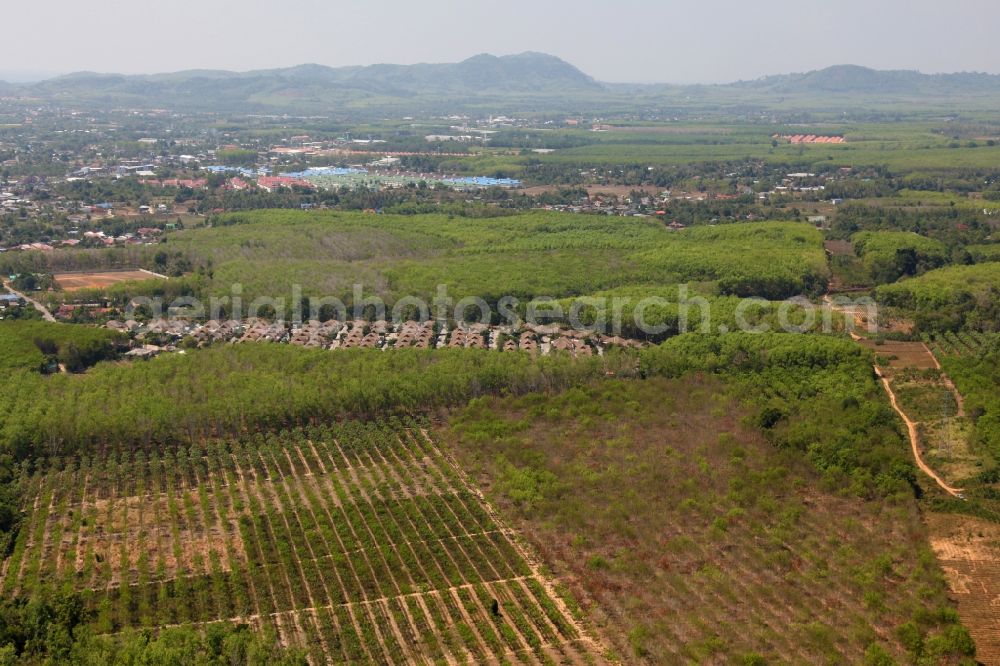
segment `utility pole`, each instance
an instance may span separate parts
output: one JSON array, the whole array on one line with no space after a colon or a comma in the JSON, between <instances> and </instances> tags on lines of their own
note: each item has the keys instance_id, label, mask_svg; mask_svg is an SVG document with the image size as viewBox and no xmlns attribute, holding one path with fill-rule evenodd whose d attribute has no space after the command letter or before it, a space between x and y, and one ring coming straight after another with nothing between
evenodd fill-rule
<instances>
[{"instance_id":1,"label":"utility pole","mask_svg":"<svg viewBox=\"0 0 1000 666\"><path fill-rule=\"evenodd\" d=\"M946 454L950 457L953 453L952 424L952 415L951 394L946 388L942 393L942 423L944 431L944 439L942 448L946 450Z\"/></svg>"}]
</instances>

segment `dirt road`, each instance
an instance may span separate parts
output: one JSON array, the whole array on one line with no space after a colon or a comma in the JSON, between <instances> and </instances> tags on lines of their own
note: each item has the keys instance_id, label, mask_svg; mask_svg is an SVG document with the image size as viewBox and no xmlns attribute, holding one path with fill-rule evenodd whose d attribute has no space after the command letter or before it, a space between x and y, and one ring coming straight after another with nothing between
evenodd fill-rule
<instances>
[{"instance_id":1,"label":"dirt road","mask_svg":"<svg viewBox=\"0 0 1000 666\"><path fill-rule=\"evenodd\" d=\"M9 282L5 280L3 283L4 287L8 289L9 292L17 296L23 300L29 303L39 311L42 315L44 320L50 322L56 322L56 320L48 309L40 303L17 291L13 288Z\"/></svg>"},{"instance_id":2,"label":"dirt road","mask_svg":"<svg viewBox=\"0 0 1000 666\"><path fill-rule=\"evenodd\" d=\"M880 368L875 365L875 371L889 396L892 406L904 421L907 427L913 455L920 470L933 479L939 487L954 497L961 497L963 491L949 485L940 478L935 471L924 462L920 451L917 424L909 418L901 408L889 381L883 374Z\"/></svg>"},{"instance_id":3,"label":"dirt road","mask_svg":"<svg viewBox=\"0 0 1000 666\"><path fill-rule=\"evenodd\" d=\"M919 436L917 425L902 409L888 379L877 365L873 367L890 399L891 405L904 421L907 427L913 455L919 469L934 480L936 484L946 492L955 497L961 497L963 491L949 485L923 460L919 445ZM964 404L961 396L950 379L942 374L945 384L955 396L958 407L958 416L964 416ZM856 333L852 330L848 330L851 339L865 346L867 339ZM925 350L937 369L941 370L940 364L929 349L921 342L921 347ZM837 309L828 293L823 299L826 304Z\"/></svg>"},{"instance_id":4,"label":"dirt road","mask_svg":"<svg viewBox=\"0 0 1000 666\"><path fill-rule=\"evenodd\" d=\"M941 365L934 354L926 344L921 343L934 362L936 369L942 372L941 377L942 381L953 395L957 406L957 417L963 417L966 415L963 397L950 378L944 373Z\"/></svg>"}]
</instances>

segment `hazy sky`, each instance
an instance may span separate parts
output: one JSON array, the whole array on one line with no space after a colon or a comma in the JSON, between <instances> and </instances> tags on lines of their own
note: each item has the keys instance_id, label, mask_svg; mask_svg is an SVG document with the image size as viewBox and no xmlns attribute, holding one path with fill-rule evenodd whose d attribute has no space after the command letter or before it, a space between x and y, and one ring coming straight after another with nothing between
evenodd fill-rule
<instances>
[{"instance_id":1,"label":"hazy sky","mask_svg":"<svg viewBox=\"0 0 1000 666\"><path fill-rule=\"evenodd\" d=\"M147 0L12 0L0 8L4 36L0 43L0 79L85 70L131 73L161 72L195 68L254 69L316 63L334 66L377 63L453 62L484 51L499 55L531 50L557 54L602 81L669 82L723 82L847 63L933 72L974 70L1000 73L999 3L995 0L699 0L500 0L172 0L166 3Z\"/></svg>"}]
</instances>

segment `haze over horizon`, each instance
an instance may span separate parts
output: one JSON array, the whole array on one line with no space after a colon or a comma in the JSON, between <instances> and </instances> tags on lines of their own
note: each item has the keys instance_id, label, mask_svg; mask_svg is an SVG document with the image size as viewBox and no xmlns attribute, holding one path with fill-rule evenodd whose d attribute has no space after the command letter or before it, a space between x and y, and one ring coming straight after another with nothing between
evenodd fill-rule
<instances>
[{"instance_id":1,"label":"haze over horizon","mask_svg":"<svg viewBox=\"0 0 1000 666\"><path fill-rule=\"evenodd\" d=\"M649 83L724 83L845 64L936 73L967 71L1000 72L1000 45L990 33L1000 21L1000 5L984 0L955 0L943 21L939 4L928 0L888 0L878 3L847 0L836 5L808 6L788 0L764 0L749 11L734 11L722 1L695 3L665 0L652 7L642 0L622 0L612 11L594 0L556 0L545 4L511 0L501 7L471 5L453 0L427 0L421 4L390 0L377 4L348 0L334 4L313 0L289 0L281 5L253 6L231 0L208 3L180 0L164 6L103 0L82 4L61 0L5 7L5 22L13 28L0 46L0 80L29 81L77 71L142 74L198 69L255 70L315 63L334 67L383 63L456 62L480 53L507 54L536 50L563 58L599 81ZM45 34L45 50L38 50L38 34Z\"/></svg>"}]
</instances>

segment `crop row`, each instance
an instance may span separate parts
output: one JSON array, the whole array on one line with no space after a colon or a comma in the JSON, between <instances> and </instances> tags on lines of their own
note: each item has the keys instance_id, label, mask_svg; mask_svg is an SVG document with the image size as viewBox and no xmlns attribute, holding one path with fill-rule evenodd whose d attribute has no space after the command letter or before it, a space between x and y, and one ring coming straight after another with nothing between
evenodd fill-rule
<instances>
[{"instance_id":1,"label":"crop row","mask_svg":"<svg viewBox=\"0 0 1000 666\"><path fill-rule=\"evenodd\" d=\"M944 333L934 334L924 334L923 340L937 356L958 356L977 353L982 347L990 342L995 336L974 331L962 331L957 333L949 331Z\"/></svg>"},{"instance_id":2,"label":"crop row","mask_svg":"<svg viewBox=\"0 0 1000 666\"><path fill-rule=\"evenodd\" d=\"M142 452L103 459L58 459L22 481L30 514L4 570L3 593L27 595L54 584L80 590L100 633L130 628L234 620L274 629L285 643L308 647L312 663L366 660L389 663L435 661L577 661L584 639L559 601L524 558L514 540L431 441L416 427L349 424L335 429L320 428L253 437L237 442L213 441L156 456Z\"/></svg>"}]
</instances>

